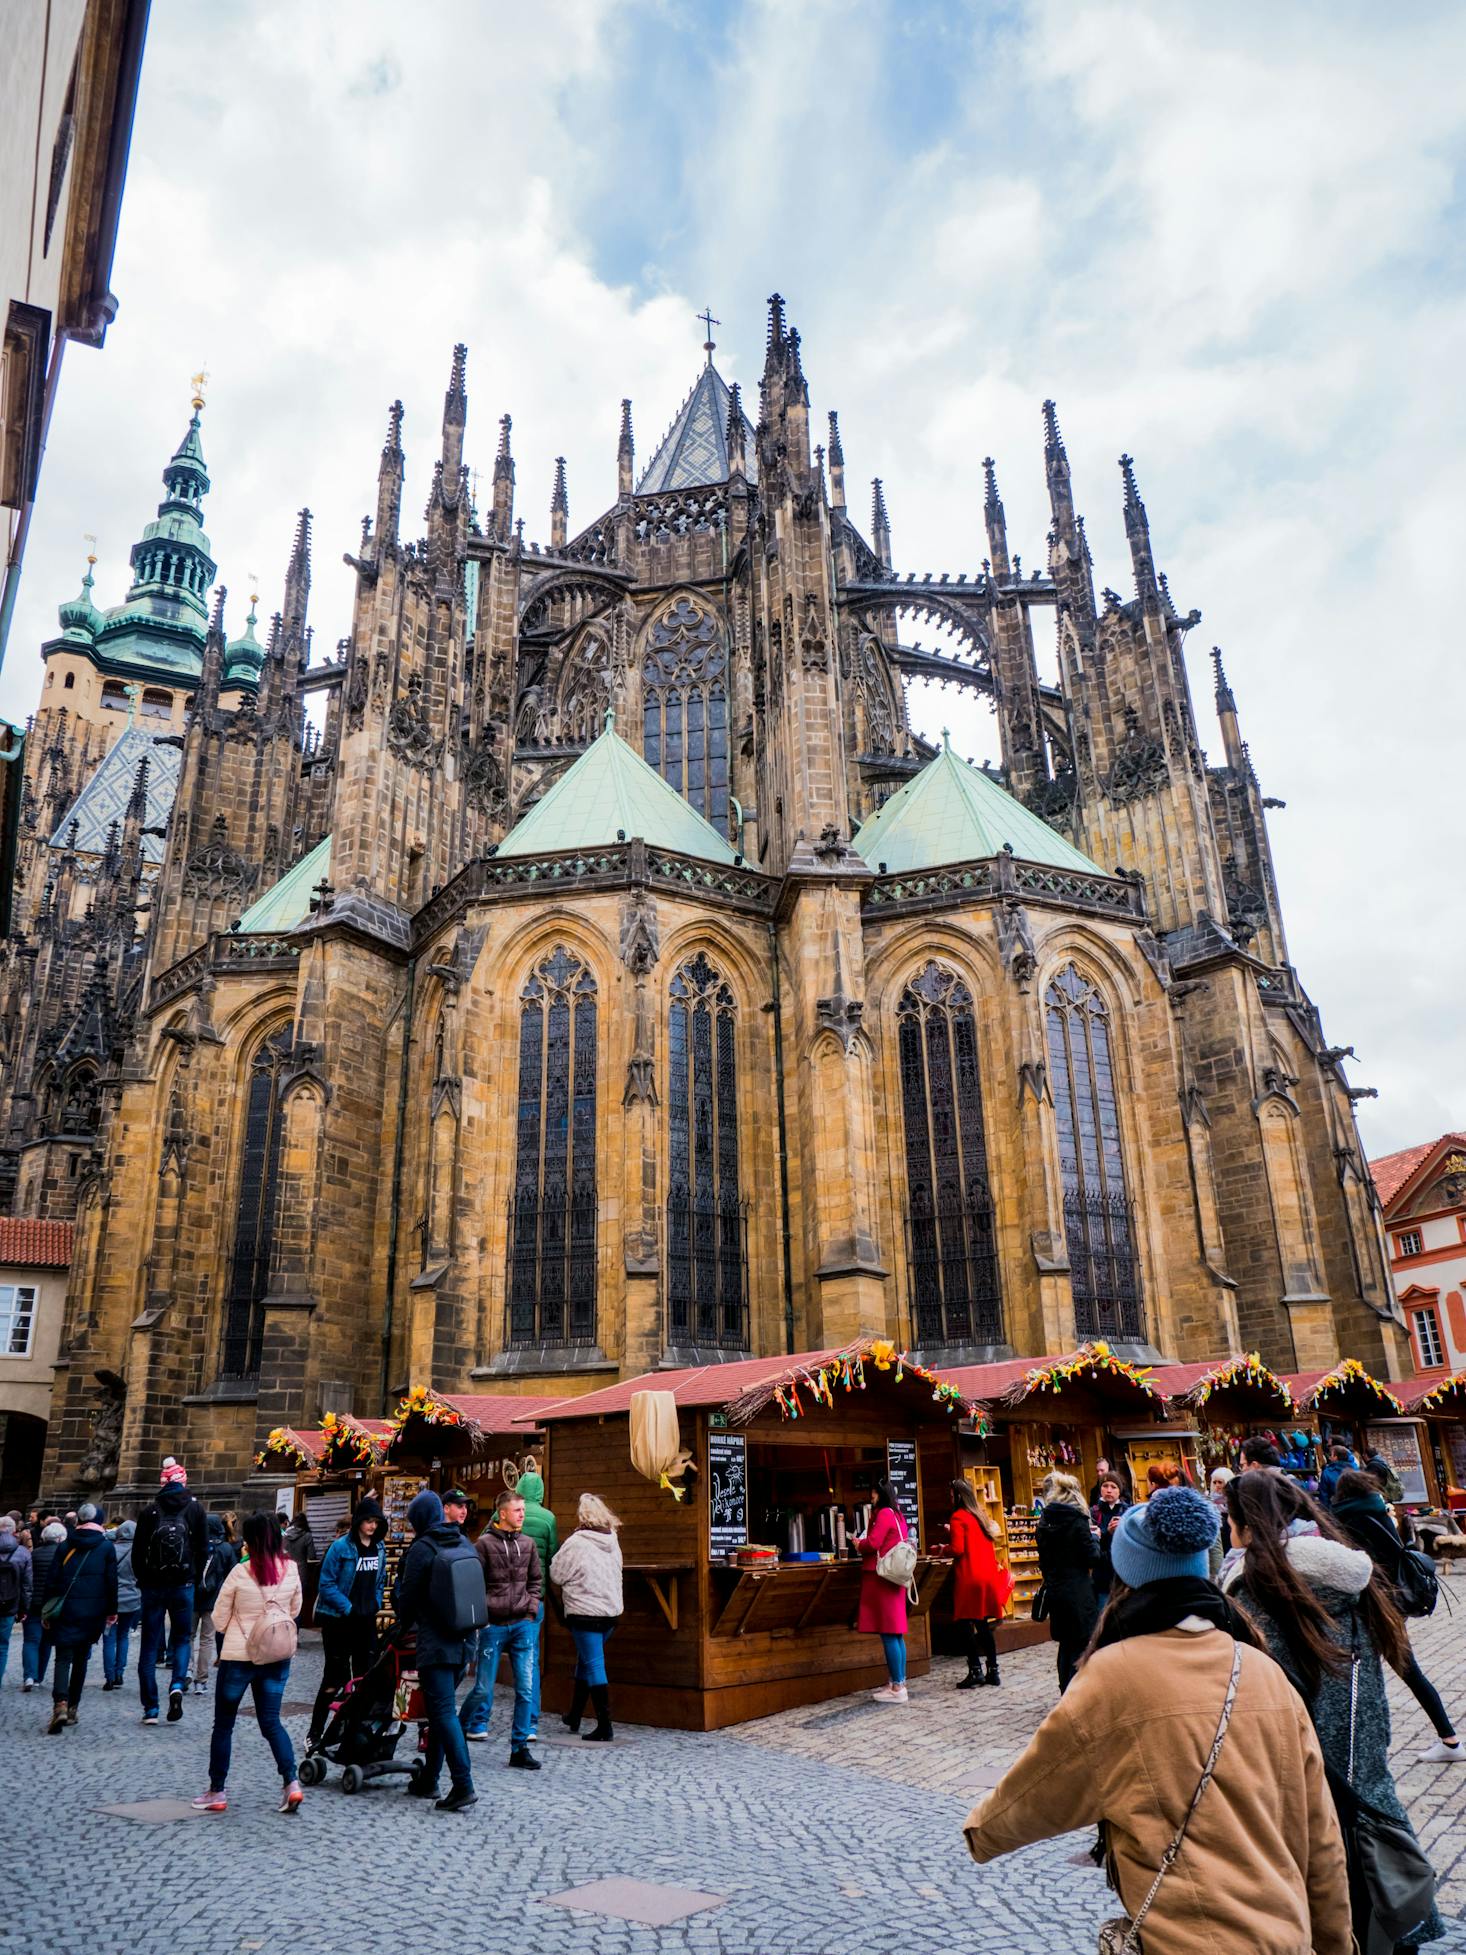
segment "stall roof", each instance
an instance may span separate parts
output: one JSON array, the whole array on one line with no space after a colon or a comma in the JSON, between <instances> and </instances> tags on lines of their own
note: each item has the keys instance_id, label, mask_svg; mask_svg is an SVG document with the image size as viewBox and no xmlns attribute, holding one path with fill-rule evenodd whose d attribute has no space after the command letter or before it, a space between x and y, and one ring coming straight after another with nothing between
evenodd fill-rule
<instances>
[{"instance_id":1,"label":"stall roof","mask_svg":"<svg viewBox=\"0 0 1466 1955\"><path fill-rule=\"evenodd\" d=\"M540 1426L542 1410L560 1402L552 1395L506 1394L447 1394L422 1386L411 1388L402 1398L389 1424L385 1452L389 1456L396 1450L403 1432L417 1420L467 1438L471 1450L476 1450L482 1441L507 1434L522 1436L521 1428Z\"/></svg>"},{"instance_id":2,"label":"stall roof","mask_svg":"<svg viewBox=\"0 0 1466 1955\"><path fill-rule=\"evenodd\" d=\"M1347 1358L1329 1370L1318 1370L1282 1375L1298 1409L1317 1410L1320 1400L1331 1395L1347 1398L1355 1391L1365 1398L1376 1398L1386 1412L1403 1413L1404 1407L1399 1397L1390 1386L1369 1374L1357 1359Z\"/></svg>"},{"instance_id":3,"label":"stall roof","mask_svg":"<svg viewBox=\"0 0 1466 1955\"><path fill-rule=\"evenodd\" d=\"M1293 1395L1284 1379L1263 1364L1255 1353L1196 1363L1161 1367L1151 1374L1151 1381L1167 1401L1199 1409L1212 1394L1232 1390L1248 1391L1263 1401L1272 1401L1269 1409L1289 1415L1294 1410Z\"/></svg>"},{"instance_id":4,"label":"stall roof","mask_svg":"<svg viewBox=\"0 0 1466 1955\"><path fill-rule=\"evenodd\" d=\"M1058 1358L1030 1359L998 1397L1005 1408L1016 1408L1041 1393L1061 1397L1064 1386L1094 1388L1100 1395L1135 1402L1163 1405L1165 1401L1149 1367L1137 1367L1117 1356L1106 1343L1096 1341Z\"/></svg>"},{"instance_id":5,"label":"stall roof","mask_svg":"<svg viewBox=\"0 0 1466 1955\"><path fill-rule=\"evenodd\" d=\"M1443 1410L1448 1403L1466 1417L1466 1369L1455 1373L1415 1378L1402 1385L1399 1395L1410 1412L1417 1413L1433 1410Z\"/></svg>"},{"instance_id":6,"label":"stall roof","mask_svg":"<svg viewBox=\"0 0 1466 1955\"><path fill-rule=\"evenodd\" d=\"M271 1430L264 1446L255 1456L256 1469L267 1470L271 1455L282 1456L293 1450L305 1466L317 1466L324 1455L326 1442L323 1434L289 1427L279 1427Z\"/></svg>"}]
</instances>

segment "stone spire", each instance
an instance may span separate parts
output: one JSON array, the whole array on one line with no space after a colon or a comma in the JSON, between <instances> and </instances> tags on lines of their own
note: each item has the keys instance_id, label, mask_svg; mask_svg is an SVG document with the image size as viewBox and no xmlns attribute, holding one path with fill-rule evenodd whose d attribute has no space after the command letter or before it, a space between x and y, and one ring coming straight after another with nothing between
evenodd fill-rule
<instances>
[{"instance_id":1,"label":"stone spire","mask_svg":"<svg viewBox=\"0 0 1466 1955\"><path fill-rule=\"evenodd\" d=\"M994 457L984 457L985 494L984 511L990 561L994 575L1001 578L1011 574L1011 563L1009 558L1005 512L997 486Z\"/></svg>"},{"instance_id":2,"label":"stone spire","mask_svg":"<svg viewBox=\"0 0 1466 1955\"><path fill-rule=\"evenodd\" d=\"M734 382L730 390L728 412L725 433L729 462L729 476L737 474L747 476L747 457L740 383Z\"/></svg>"},{"instance_id":3,"label":"stone spire","mask_svg":"<svg viewBox=\"0 0 1466 1955\"><path fill-rule=\"evenodd\" d=\"M890 526L881 477L872 481L872 541L876 555L883 568L889 571L892 566L892 554Z\"/></svg>"},{"instance_id":4,"label":"stone spire","mask_svg":"<svg viewBox=\"0 0 1466 1955\"><path fill-rule=\"evenodd\" d=\"M304 633L311 583L311 534L312 514L308 507L299 511L284 587L282 614L287 632L293 640L298 640Z\"/></svg>"},{"instance_id":5,"label":"stone spire","mask_svg":"<svg viewBox=\"0 0 1466 1955\"><path fill-rule=\"evenodd\" d=\"M1215 703L1228 766L1241 772L1246 758L1246 748L1241 739L1236 700L1226 676L1220 647L1213 647L1211 655L1214 667L1215 691Z\"/></svg>"},{"instance_id":6,"label":"stone spire","mask_svg":"<svg viewBox=\"0 0 1466 1955\"><path fill-rule=\"evenodd\" d=\"M1132 459L1127 453L1118 460L1124 483L1124 523L1131 556L1137 597L1146 611L1160 611L1160 592L1155 570L1146 511L1138 492Z\"/></svg>"},{"instance_id":7,"label":"stone spire","mask_svg":"<svg viewBox=\"0 0 1466 1955\"><path fill-rule=\"evenodd\" d=\"M621 404L621 420L617 456L618 496L628 498L634 493L634 441L632 423L632 401L628 398L623 398Z\"/></svg>"},{"instance_id":8,"label":"stone spire","mask_svg":"<svg viewBox=\"0 0 1466 1955\"><path fill-rule=\"evenodd\" d=\"M839 427L837 410L830 410L828 417L828 457L830 476L830 495L832 507L842 512L846 507L845 495L844 472L845 460Z\"/></svg>"},{"instance_id":9,"label":"stone spire","mask_svg":"<svg viewBox=\"0 0 1466 1955\"><path fill-rule=\"evenodd\" d=\"M442 443L441 456L444 490L448 496L456 495L462 464L463 446L467 404L466 387L466 345L455 344L448 388L446 392L442 425Z\"/></svg>"},{"instance_id":10,"label":"stone spire","mask_svg":"<svg viewBox=\"0 0 1466 1955\"><path fill-rule=\"evenodd\" d=\"M556 457L554 482L551 501L551 547L558 550L564 548L567 540L568 518L568 496L564 455Z\"/></svg>"},{"instance_id":11,"label":"stone spire","mask_svg":"<svg viewBox=\"0 0 1466 1955\"><path fill-rule=\"evenodd\" d=\"M1085 628L1094 622L1096 611L1090 560L1081 519L1076 514L1068 458L1058 424L1055 402L1050 399L1043 403L1045 465L1052 520L1050 539L1050 569L1062 602Z\"/></svg>"},{"instance_id":12,"label":"stone spire","mask_svg":"<svg viewBox=\"0 0 1466 1955\"><path fill-rule=\"evenodd\" d=\"M499 541L507 542L512 536L515 474L511 445L512 417L506 413L500 419L500 438L493 469L492 514L492 532Z\"/></svg>"},{"instance_id":13,"label":"stone spire","mask_svg":"<svg viewBox=\"0 0 1466 1955\"><path fill-rule=\"evenodd\" d=\"M391 404L386 440L382 451L379 475L376 522L378 558L395 550L399 537L401 501L404 472L404 457L401 439L404 410L400 398Z\"/></svg>"}]
</instances>

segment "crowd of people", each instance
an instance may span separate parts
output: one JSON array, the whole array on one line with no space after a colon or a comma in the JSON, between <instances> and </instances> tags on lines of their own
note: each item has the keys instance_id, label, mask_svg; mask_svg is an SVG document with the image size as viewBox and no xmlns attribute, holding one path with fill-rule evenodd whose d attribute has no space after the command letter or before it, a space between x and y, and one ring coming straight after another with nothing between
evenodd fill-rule
<instances>
[{"instance_id":1,"label":"crowd of people","mask_svg":"<svg viewBox=\"0 0 1466 1955\"><path fill-rule=\"evenodd\" d=\"M1146 1500L1132 1501L1121 1473L1102 1460L1088 1498L1074 1475L1053 1470L1039 1486L1036 1537L1042 1589L1034 1608L1057 1646L1059 1700L1015 1763L966 1821L966 1844L979 1862L1090 1823L1099 1827L1095 1851L1126 1909L1100 1946L1163 1955L1245 1946L1256 1955L1401 1955L1444 1934L1430 1875L1390 1772L1385 1666L1396 1670L1436 1731L1425 1762L1466 1760L1450 1717L1410 1646L1407 1623L1420 1578L1387 1462L1336 1451L1313 1490L1288 1473L1266 1439L1243 1445L1239 1473L1218 1467L1202 1494L1175 1468L1151 1467ZM501 1659L514 1687L508 1766L538 1771L543 1621L552 1596L575 1645L568 1730L593 1743L614 1739L605 1648L624 1610L619 1520L595 1494L580 1496L576 1527L563 1543L535 1473L502 1493L476 1541L466 1533L472 1503L460 1488L420 1491L406 1511L410 1536L389 1594L385 1514L364 1497L319 1560L315 1601L324 1665L305 1744L308 1760L326 1745L350 1688L376 1664L388 1601L394 1638L410 1640L425 1742L407 1792L453 1814L477 1803L470 1746L486 1741ZM104 1691L123 1689L133 1629L142 1724L160 1721L159 1669L167 1668L168 1722L215 1672L207 1786L193 1806L223 1814L238 1712L248 1694L281 1781L281 1814L301 1810L302 1775L282 1711L315 1544L304 1516L206 1514L172 1457L141 1516L110 1528L97 1501L61 1515L0 1515L0 1683L18 1623L24 1692L51 1680L51 1736L77 1724L91 1651L101 1643ZM966 1479L951 1483L952 1609L968 1658L959 1691L999 1684L995 1633L1014 1586L995 1549L1002 1530ZM894 1484L880 1480L864 1536L858 1629L880 1638L888 1673L877 1702L907 1704L906 1637L915 1545Z\"/></svg>"}]
</instances>

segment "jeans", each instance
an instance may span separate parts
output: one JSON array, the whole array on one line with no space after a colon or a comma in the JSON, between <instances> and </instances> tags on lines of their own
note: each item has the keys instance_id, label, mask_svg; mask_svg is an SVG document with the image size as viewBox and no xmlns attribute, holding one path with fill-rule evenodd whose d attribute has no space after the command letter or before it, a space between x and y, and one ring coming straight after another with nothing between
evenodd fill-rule
<instances>
[{"instance_id":1,"label":"jeans","mask_svg":"<svg viewBox=\"0 0 1466 1955\"><path fill-rule=\"evenodd\" d=\"M460 1710L464 1730L478 1733L487 1729L492 1709L496 1677L501 1653L508 1652L515 1692L510 1748L521 1749L527 1742L531 1725L537 1618L502 1624L490 1623L478 1632L477 1677Z\"/></svg>"},{"instance_id":2,"label":"jeans","mask_svg":"<svg viewBox=\"0 0 1466 1955\"><path fill-rule=\"evenodd\" d=\"M210 1746L209 1779L211 1791L224 1791L231 1759L232 1738L239 1708L247 1691L252 1691L259 1727L272 1753L283 1782L288 1786L297 1776L292 1742L281 1720L281 1709L290 1668L289 1658L263 1666L233 1659L220 1659L217 1664L214 1722Z\"/></svg>"},{"instance_id":3,"label":"jeans","mask_svg":"<svg viewBox=\"0 0 1466 1955\"><path fill-rule=\"evenodd\" d=\"M419 1683L428 1719L428 1741L425 1766L425 1781L429 1787L437 1784L443 1761L446 1756L451 1783L455 1789L472 1792L473 1787L469 1756L456 1703L456 1689L463 1672L463 1666L429 1665L418 1668Z\"/></svg>"},{"instance_id":4,"label":"jeans","mask_svg":"<svg viewBox=\"0 0 1466 1955\"><path fill-rule=\"evenodd\" d=\"M1437 1691L1420 1669L1418 1659L1412 1651L1408 1665L1398 1674L1428 1717L1438 1738L1446 1739L1455 1735L1454 1726Z\"/></svg>"},{"instance_id":5,"label":"jeans","mask_svg":"<svg viewBox=\"0 0 1466 1955\"><path fill-rule=\"evenodd\" d=\"M375 1658L377 1644L375 1615L353 1614L346 1616L317 1615L317 1623L322 1635L324 1662L323 1680L313 1707L308 1737L312 1744L318 1740L328 1724L332 1702L337 1698L348 1679L362 1676Z\"/></svg>"},{"instance_id":6,"label":"jeans","mask_svg":"<svg viewBox=\"0 0 1466 1955\"><path fill-rule=\"evenodd\" d=\"M55 1645L52 1696L55 1703L67 1702L74 1709L80 1701L90 1654L95 1638L85 1641L59 1642Z\"/></svg>"},{"instance_id":7,"label":"jeans","mask_svg":"<svg viewBox=\"0 0 1466 1955\"><path fill-rule=\"evenodd\" d=\"M140 1621L141 1610L120 1612L115 1620L104 1628L103 1639L104 1680L109 1683L120 1684L124 1679L131 1633Z\"/></svg>"},{"instance_id":8,"label":"jeans","mask_svg":"<svg viewBox=\"0 0 1466 1955\"><path fill-rule=\"evenodd\" d=\"M166 1589L143 1588L138 1672L140 1700L145 1714L156 1714L159 1704L156 1667L163 1645L165 1621L169 1631L168 1651L171 1662L171 1689L181 1691L188 1683L194 1588L192 1583L182 1583Z\"/></svg>"},{"instance_id":9,"label":"jeans","mask_svg":"<svg viewBox=\"0 0 1466 1955\"><path fill-rule=\"evenodd\" d=\"M529 1729L532 1735L538 1735L541 1705L543 1628L545 1604L542 1599L534 1624L535 1632L533 1646L533 1667Z\"/></svg>"},{"instance_id":10,"label":"jeans","mask_svg":"<svg viewBox=\"0 0 1466 1955\"><path fill-rule=\"evenodd\" d=\"M571 1626L571 1633L577 1656L574 1681L590 1686L605 1685L607 1681L604 1652L605 1645L614 1631L579 1627Z\"/></svg>"},{"instance_id":11,"label":"jeans","mask_svg":"<svg viewBox=\"0 0 1466 1955\"><path fill-rule=\"evenodd\" d=\"M2 1684L7 1665L11 1638L16 1618L14 1611L0 1615L0 1684Z\"/></svg>"},{"instance_id":12,"label":"jeans","mask_svg":"<svg viewBox=\"0 0 1466 1955\"><path fill-rule=\"evenodd\" d=\"M52 1648L52 1640L37 1603L24 1623L22 1652L23 1678L34 1684L44 1680Z\"/></svg>"},{"instance_id":13,"label":"jeans","mask_svg":"<svg viewBox=\"0 0 1466 1955\"><path fill-rule=\"evenodd\" d=\"M905 1635L882 1632L881 1636L891 1683L895 1685L904 1685L907 1671L907 1650Z\"/></svg>"}]
</instances>

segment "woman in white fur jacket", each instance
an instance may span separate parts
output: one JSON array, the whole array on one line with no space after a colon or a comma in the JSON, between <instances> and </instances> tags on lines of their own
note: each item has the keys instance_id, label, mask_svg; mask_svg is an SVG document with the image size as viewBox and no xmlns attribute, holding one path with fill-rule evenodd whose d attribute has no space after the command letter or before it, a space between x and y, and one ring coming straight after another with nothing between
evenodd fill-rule
<instances>
[{"instance_id":1,"label":"woman in white fur jacket","mask_svg":"<svg viewBox=\"0 0 1466 1955\"><path fill-rule=\"evenodd\" d=\"M596 1709L597 1725L582 1741L610 1742L613 1737L604 1649L624 1609L622 1558L618 1536L620 1522L598 1495L583 1493L578 1504L577 1527L558 1550L550 1564L550 1580L560 1589L565 1621L575 1643L577 1659L570 1711L562 1719L568 1729L578 1733L588 1697Z\"/></svg>"}]
</instances>

